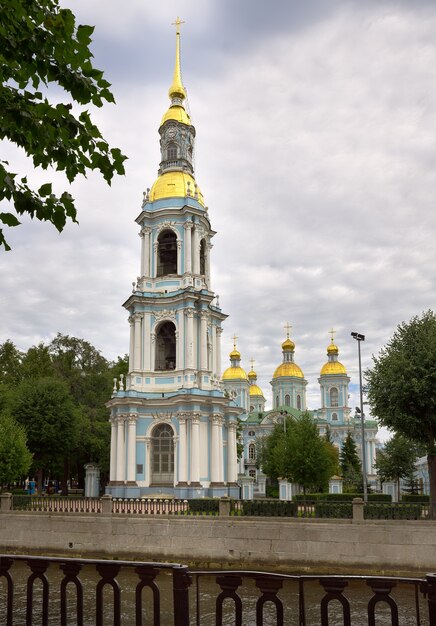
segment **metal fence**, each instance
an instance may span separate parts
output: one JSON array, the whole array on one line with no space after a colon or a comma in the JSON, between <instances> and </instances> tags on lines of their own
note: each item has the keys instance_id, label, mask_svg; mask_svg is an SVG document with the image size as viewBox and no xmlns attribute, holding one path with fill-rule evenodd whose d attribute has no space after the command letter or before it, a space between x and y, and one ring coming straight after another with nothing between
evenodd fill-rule
<instances>
[{"instance_id":1,"label":"metal fence","mask_svg":"<svg viewBox=\"0 0 436 626\"><path fill-rule=\"evenodd\" d=\"M425 578L406 578L394 577L292 575L253 571L190 571L187 566L174 564L0 555L0 621L8 626L16 624L59 624L132 626L171 624L178 626L198 625L207 626L228 624L273 625L294 624L300 626L347 626L364 624L389 626L436 626L436 574L429 575Z\"/></svg>"},{"instance_id":2,"label":"metal fence","mask_svg":"<svg viewBox=\"0 0 436 626\"><path fill-rule=\"evenodd\" d=\"M146 515L229 515L239 517L281 517L311 519L354 519L356 515L356 507L363 506L363 520L423 520L436 519L436 507L428 503L399 503L369 502L363 505L362 501L356 502L311 500L305 501L283 501L268 499L242 500L218 499L199 499L187 500L168 498L139 498L135 499L106 497L98 498L77 498L54 496L36 496L14 495L6 499L4 494L1 498L1 510L29 511L53 513L91 513L95 514L106 513L145 516Z\"/></svg>"}]
</instances>

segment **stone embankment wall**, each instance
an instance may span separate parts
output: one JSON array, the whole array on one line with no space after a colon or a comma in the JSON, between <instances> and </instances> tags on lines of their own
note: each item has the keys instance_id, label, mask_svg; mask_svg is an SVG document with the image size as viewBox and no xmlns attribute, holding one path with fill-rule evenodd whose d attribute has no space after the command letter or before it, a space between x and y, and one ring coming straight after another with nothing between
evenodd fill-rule
<instances>
[{"instance_id":1,"label":"stone embankment wall","mask_svg":"<svg viewBox=\"0 0 436 626\"><path fill-rule=\"evenodd\" d=\"M436 571L436 523L429 521L378 521L322 520L185 516L135 516L104 514L56 514L12 511L0 513L0 552L127 559L181 562L201 566L225 567L242 565L246 568L281 568L302 572L308 569L321 573L421 573Z\"/></svg>"}]
</instances>

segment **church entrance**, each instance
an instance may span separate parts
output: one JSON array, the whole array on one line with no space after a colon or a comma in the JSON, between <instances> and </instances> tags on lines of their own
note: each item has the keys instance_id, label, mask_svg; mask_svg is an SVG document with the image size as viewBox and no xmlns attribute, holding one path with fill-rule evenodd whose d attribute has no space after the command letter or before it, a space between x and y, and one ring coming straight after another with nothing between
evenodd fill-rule
<instances>
[{"instance_id":1,"label":"church entrance","mask_svg":"<svg viewBox=\"0 0 436 626\"><path fill-rule=\"evenodd\" d=\"M174 482L174 440L172 427L167 424L160 424L153 429L151 439L151 482L152 486L158 485L173 486Z\"/></svg>"}]
</instances>

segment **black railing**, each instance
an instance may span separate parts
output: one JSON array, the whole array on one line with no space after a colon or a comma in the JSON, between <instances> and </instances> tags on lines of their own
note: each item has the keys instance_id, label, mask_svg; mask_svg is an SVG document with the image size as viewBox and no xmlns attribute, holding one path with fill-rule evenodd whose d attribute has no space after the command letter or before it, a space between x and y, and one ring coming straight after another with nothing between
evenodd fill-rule
<instances>
[{"instance_id":1,"label":"black railing","mask_svg":"<svg viewBox=\"0 0 436 626\"><path fill-rule=\"evenodd\" d=\"M280 626L287 624L333 626L346 626L366 624L436 626L436 574L429 575L425 578L397 578L362 576L341 576L291 575L251 571L189 571L187 566L172 564L0 555L0 622L7 626L57 623L64 626L68 624L87 625L141 626L146 623L156 625L172 623L176 626L242 624Z\"/></svg>"}]
</instances>

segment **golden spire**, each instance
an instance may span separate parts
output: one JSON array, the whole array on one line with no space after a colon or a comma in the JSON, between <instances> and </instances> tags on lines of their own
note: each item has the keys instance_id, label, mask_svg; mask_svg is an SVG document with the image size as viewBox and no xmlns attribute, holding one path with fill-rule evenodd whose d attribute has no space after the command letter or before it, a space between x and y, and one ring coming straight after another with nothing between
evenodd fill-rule
<instances>
[{"instance_id":1,"label":"golden spire","mask_svg":"<svg viewBox=\"0 0 436 626\"><path fill-rule=\"evenodd\" d=\"M186 96L186 92L183 86L181 77L180 60L180 25L184 23L178 16L176 20L172 25L176 26L176 55L174 71L173 80L172 84L169 90L169 95L172 101L175 99L184 100Z\"/></svg>"}]
</instances>

